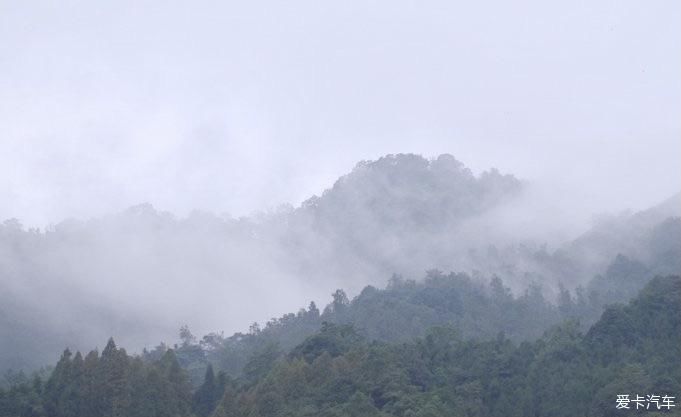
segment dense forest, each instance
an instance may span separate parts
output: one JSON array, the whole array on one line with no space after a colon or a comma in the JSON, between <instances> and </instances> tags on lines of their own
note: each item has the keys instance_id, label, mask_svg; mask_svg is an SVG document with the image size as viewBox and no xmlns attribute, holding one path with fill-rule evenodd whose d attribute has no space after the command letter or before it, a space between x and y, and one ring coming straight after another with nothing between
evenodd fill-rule
<instances>
[{"instance_id":1,"label":"dense forest","mask_svg":"<svg viewBox=\"0 0 681 417\"><path fill-rule=\"evenodd\" d=\"M0 0L0 417L681 417L681 0L540 1L358 0L322 1Z\"/></svg>"},{"instance_id":2,"label":"dense forest","mask_svg":"<svg viewBox=\"0 0 681 417\"><path fill-rule=\"evenodd\" d=\"M323 323L351 324L369 340L393 343L406 342L425 335L428 328L436 326L453 326L466 339L491 340L501 333L514 342L532 341L540 337L550 327L568 320L574 321L583 332L597 321L607 305L631 300L655 273L640 262L618 255L603 275L597 275L583 287L570 291L562 286L554 299L547 299L540 283L533 283L516 297L498 276L486 282L462 273L445 274L437 270L431 270L421 281L407 280L394 275L385 289L368 286L356 297L350 301L343 290L334 291L332 302L320 311L313 302L305 309L270 320L262 326L254 322L247 333L237 333L229 337L211 332L198 341L186 328L181 334L182 341L177 348L178 358L197 384L207 365L211 364L233 376L239 375L251 356L273 345L286 352L318 330ZM143 354L158 358L168 347L163 345ZM676 226L681 232L681 220Z\"/></svg>"},{"instance_id":3,"label":"dense forest","mask_svg":"<svg viewBox=\"0 0 681 417\"><path fill-rule=\"evenodd\" d=\"M180 366L175 349L168 349L158 358L129 355L110 340L100 355L94 350L85 356L66 350L48 377L15 375L9 386L0 391L0 415L5 416L226 416L522 416L624 415L646 413L651 410L614 410L615 400L619 394L651 394L674 396L681 390L681 279L677 276L657 277L644 286L631 302L607 307L601 317L584 333L577 320L569 319L552 326L536 340L516 343L501 332L491 339L465 336L455 325L433 325L420 337L401 342L387 342L374 338L354 324L321 323L320 329L287 352L272 343L249 358L240 376L233 378L208 366L201 384L193 389L186 371ZM439 276L430 280L458 282L460 278ZM341 309L347 300L337 300L328 308ZM401 283L395 283L392 291L410 291Z\"/></svg>"},{"instance_id":4,"label":"dense forest","mask_svg":"<svg viewBox=\"0 0 681 417\"><path fill-rule=\"evenodd\" d=\"M25 229L14 219L0 225L0 387L0 416L553 416L639 414L642 410L615 410L617 395L679 395L681 382L681 193L648 210L603 218L576 238L553 246L521 234L513 238L503 215L523 206L527 184L493 169L477 176L448 154L431 160L414 155L390 155L375 161L363 162L319 196L297 206L235 220L198 212L182 220L144 205L108 217L66 221L46 230ZM249 329L226 335L217 326L250 323ZM677 412L680 408L645 410L646 414ZM101 351L94 346L109 339Z\"/></svg>"},{"instance_id":5,"label":"dense forest","mask_svg":"<svg viewBox=\"0 0 681 417\"><path fill-rule=\"evenodd\" d=\"M648 275L674 274L679 272L681 193L643 212L604 217L579 236L563 241L541 228L546 224L560 224L561 219L550 217L538 226L541 215L528 183L492 169L477 175L449 154L430 159L411 154L398 154L360 163L323 192L299 205L239 218L196 212L182 219L144 204L115 214L85 220L69 219L41 230L23 227L16 218L0 223L0 372L9 369L35 369L55 361L65 346L88 351L114 335L119 343L135 351L174 338L178 327L186 322L199 335L227 329L231 333L254 321L264 323L272 317L280 317L287 323L292 319L280 316L298 306L307 306L311 300L326 305L334 288L343 288L351 298L361 293L366 285L383 288L392 274L420 283L426 270L464 272L476 281L488 282L497 275L516 297L539 283L547 300L556 301L563 287L576 295L577 287L587 288L595 275L604 275L619 254L632 262L634 275L645 269ZM282 344L289 348L317 329L318 322L285 329ZM436 324L428 315L439 314L432 309L419 318L425 325ZM520 331L538 335L545 327ZM484 333L498 329L486 323ZM254 298L256 302L243 304L240 300Z\"/></svg>"}]
</instances>

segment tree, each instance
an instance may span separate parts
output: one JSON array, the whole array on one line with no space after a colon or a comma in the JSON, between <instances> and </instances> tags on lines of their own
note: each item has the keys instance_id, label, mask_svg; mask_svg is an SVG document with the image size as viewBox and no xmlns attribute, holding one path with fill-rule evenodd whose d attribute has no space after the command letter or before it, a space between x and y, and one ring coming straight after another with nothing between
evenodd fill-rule
<instances>
[{"instance_id":1,"label":"tree","mask_svg":"<svg viewBox=\"0 0 681 417\"><path fill-rule=\"evenodd\" d=\"M80 404L79 415L85 417L85 416L102 415L101 397L99 395L99 386L100 382L99 367L99 353L95 350L91 350L85 357L83 361L83 369L81 387L81 394L82 400Z\"/></svg>"},{"instance_id":2,"label":"tree","mask_svg":"<svg viewBox=\"0 0 681 417\"><path fill-rule=\"evenodd\" d=\"M67 408L65 403L68 388L72 382L72 368L71 351L67 348L63 353L55 368L47 382L45 388L44 402L46 411L48 415L61 416L67 415Z\"/></svg>"},{"instance_id":3,"label":"tree","mask_svg":"<svg viewBox=\"0 0 681 417\"><path fill-rule=\"evenodd\" d=\"M183 347L187 347L196 343L196 338L192 333L187 325L182 325L179 331L179 335L181 342L181 346Z\"/></svg>"},{"instance_id":4,"label":"tree","mask_svg":"<svg viewBox=\"0 0 681 417\"><path fill-rule=\"evenodd\" d=\"M128 374L128 356L124 349L117 349L114 339L110 338L103 352L98 365L98 381L99 385L97 389L100 401L102 415L115 417L124 416L129 403Z\"/></svg>"},{"instance_id":5,"label":"tree","mask_svg":"<svg viewBox=\"0 0 681 417\"><path fill-rule=\"evenodd\" d=\"M206 371L203 384L198 388L193 397L193 406L192 406L194 413L201 417L205 417L211 414L214 410L223 393L226 383L224 374L221 374L222 381L218 381L214 373L213 366L209 364Z\"/></svg>"},{"instance_id":6,"label":"tree","mask_svg":"<svg viewBox=\"0 0 681 417\"><path fill-rule=\"evenodd\" d=\"M379 410L374 405L369 397L360 391L356 391L343 407L343 415L351 417L366 417L379 416L380 414Z\"/></svg>"},{"instance_id":7,"label":"tree","mask_svg":"<svg viewBox=\"0 0 681 417\"><path fill-rule=\"evenodd\" d=\"M331 311L337 316L341 316L346 311L349 304L349 300L345 292L341 289L337 289L332 295L333 299L331 306Z\"/></svg>"},{"instance_id":8,"label":"tree","mask_svg":"<svg viewBox=\"0 0 681 417\"><path fill-rule=\"evenodd\" d=\"M277 344L268 344L263 349L252 356L244 367L243 374L243 378L247 386L255 383L266 375L272 368L276 361L282 354Z\"/></svg>"},{"instance_id":9,"label":"tree","mask_svg":"<svg viewBox=\"0 0 681 417\"><path fill-rule=\"evenodd\" d=\"M191 410L191 387L186 372L180 366L173 350L169 349L158 363L160 367L165 380L168 385L171 401L171 407L174 415L184 416L189 414Z\"/></svg>"},{"instance_id":10,"label":"tree","mask_svg":"<svg viewBox=\"0 0 681 417\"><path fill-rule=\"evenodd\" d=\"M249 327L249 335L254 335L252 336L258 335L261 331L260 325L256 322L253 322Z\"/></svg>"},{"instance_id":11,"label":"tree","mask_svg":"<svg viewBox=\"0 0 681 417\"><path fill-rule=\"evenodd\" d=\"M319 318L320 314L320 312L316 305L314 301L311 301L308 308L308 316L315 320Z\"/></svg>"}]
</instances>

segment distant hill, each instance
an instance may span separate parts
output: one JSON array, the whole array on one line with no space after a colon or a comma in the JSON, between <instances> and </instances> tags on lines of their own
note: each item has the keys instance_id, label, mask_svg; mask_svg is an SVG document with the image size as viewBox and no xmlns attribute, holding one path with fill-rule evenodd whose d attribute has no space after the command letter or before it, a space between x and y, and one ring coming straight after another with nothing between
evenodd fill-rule
<instances>
[{"instance_id":1,"label":"distant hill","mask_svg":"<svg viewBox=\"0 0 681 417\"><path fill-rule=\"evenodd\" d=\"M681 270L681 260L674 263L674 259L661 259L669 256L669 252L681 253L681 191L660 204L640 212L606 217L597 222L591 229L565 247L565 255L583 264L585 268L592 272L601 271L614 256L621 254L655 265L662 263L669 267L662 266L657 272L662 274L677 273Z\"/></svg>"},{"instance_id":2,"label":"distant hill","mask_svg":"<svg viewBox=\"0 0 681 417\"><path fill-rule=\"evenodd\" d=\"M539 283L547 300L554 301L559 295L559 282L569 289L588 284L596 273L609 282L621 275L607 273L608 267L620 252L631 262L642 262L645 273L678 273L681 250L678 237L679 219L667 216L677 213L679 195L652 210L597 225L585 235L557 250L537 241L500 239L494 219L512 203L524 197L525 182L493 169L476 175L449 154L430 159L411 154L398 154L360 163L321 194L298 206L238 219L198 212L180 219L144 203L119 213L88 220L66 220L43 231L23 229L16 219L0 224L0 369L37 366L51 362L61 345L88 350L111 335L124 345L138 349L174 338L179 325L188 324L201 335L219 329L241 330L252 321L264 322L311 300L325 302L334 289L343 288L353 297L369 284L382 289L393 274L420 281L428 270L463 272L484 284L497 274L516 296ZM629 297L644 284L637 277L624 293L612 297Z\"/></svg>"},{"instance_id":3,"label":"distant hill","mask_svg":"<svg viewBox=\"0 0 681 417\"><path fill-rule=\"evenodd\" d=\"M436 326L425 332L424 336L405 343L393 344L370 342L354 326L325 323L320 330L306 339L287 354L278 356L269 349L251 359L248 373L223 394L214 416L267 414L268 410L276 410L279 415L322 416L443 416L458 415L481 416L589 416L628 415L631 409L618 410L615 406L619 394L635 399L653 393L660 401L648 404L651 412L658 411L664 395L675 398L681 383L681 277L655 277L629 304L609 307L585 335L570 320L553 327L532 343L513 344L501 334L490 340L463 340L456 326Z\"/></svg>"},{"instance_id":4,"label":"distant hill","mask_svg":"<svg viewBox=\"0 0 681 417\"><path fill-rule=\"evenodd\" d=\"M322 233L341 229L356 232L358 228L369 227L374 231L385 233L397 233L414 229L436 231L453 224L459 223L471 215L479 214L518 194L523 184L511 175L503 175L494 169L484 172L478 177L451 155L445 154L431 160L412 154L387 155L375 161L361 161L350 173L342 177L319 197L314 197L303 203L296 216L311 216L314 227Z\"/></svg>"},{"instance_id":5,"label":"distant hill","mask_svg":"<svg viewBox=\"0 0 681 417\"><path fill-rule=\"evenodd\" d=\"M412 154L387 155L375 161L363 161L319 196L312 197L285 217L286 228L279 237L288 256L295 260L296 272L315 279L329 279L351 290L357 290L368 283L381 283L393 273L420 276L425 270L436 267L443 269L465 269L468 250L472 241L478 243L476 237L464 231L462 225L469 220L505 203L518 196L523 188L522 182L511 175L502 175L495 168L477 176L451 155L443 155L431 160Z\"/></svg>"}]
</instances>

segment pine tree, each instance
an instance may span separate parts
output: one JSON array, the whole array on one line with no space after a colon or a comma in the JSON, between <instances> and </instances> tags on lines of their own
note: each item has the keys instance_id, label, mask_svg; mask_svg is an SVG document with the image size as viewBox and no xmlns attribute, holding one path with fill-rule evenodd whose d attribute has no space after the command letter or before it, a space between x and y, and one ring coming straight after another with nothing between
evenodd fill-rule
<instances>
[{"instance_id":1,"label":"pine tree","mask_svg":"<svg viewBox=\"0 0 681 417\"><path fill-rule=\"evenodd\" d=\"M64 397L71 380L72 355L71 351L67 348L62 355L46 384L45 389L44 401L46 413L51 416L62 416L67 414L64 408Z\"/></svg>"},{"instance_id":2,"label":"pine tree","mask_svg":"<svg viewBox=\"0 0 681 417\"><path fill-rule=\"evenodd\" d=\"M99 351L93 350L86 355L83 361L83 367L81 388L82 392L80 405L78 415L83 416L88 416L101 415L101 404L98 390L99 376L98 372L99 362Z\"/></svg>"},{"instance_id":3,"label":"pine tree","mask_svg":"<svg viewBox=\"0 0 681 417\"><path fill-rule=\"evenodd\" d=\"M320 312L316 305L314 301L311 301L308 308L308 315L311 319L315 320L319 319L320 313Z\"/></svg>"},{"instance_id":4,"label":"pine tree","mask_svg":"<svg viewBox=\"0 0 681 417\"><path fill-rule=\"evenodd\" d=\"M168 389L172 399L171 406L172 413L167 415L172 415L185 416L190 414L192 401L191 390L191 386L185 371L180 366L173 350L169 349L163 356L159 362L163 377L168 385Z\"/></svg>"},{"instance_id":5,"label":"pine tree","mask_svg":"<svg viewBox=\"0 0 681 417\"><path fill-rule=\"evenodd\" d=\"M206 417L214 410L218 397L218 391L219 387L211 364L209 364L206 371L203 383L195 393L193 397L193 410L199 417Z\"/></svg>"},{"instance_id":6,"label":"pine tree","mask_svg":"<svg viewBox=\"0 0 681 417\"><path fill-rule=\"evenodd\" d=\"M113 338L110 338L105 348L102 353L98 368L99 385L98 390L101 401L101 411L103 416L108 417L124 416L129 402L129 391L127 386L128 362L128 358L124 349L117 349Z\"/></svg>"},{"instance_id":7,"label":"pine tree","mask_svg":"<svg viewBox=\"0 0 681 417\"><path fill-rule=\"evenodd\" d=\"M60 408L61 408L62 415L78 417L80 411L82 399L82 389L84 365L83 358L80 352L77 352L72 362L69 377L69 381L62 395Z\"/></svg>"}]
</instances>

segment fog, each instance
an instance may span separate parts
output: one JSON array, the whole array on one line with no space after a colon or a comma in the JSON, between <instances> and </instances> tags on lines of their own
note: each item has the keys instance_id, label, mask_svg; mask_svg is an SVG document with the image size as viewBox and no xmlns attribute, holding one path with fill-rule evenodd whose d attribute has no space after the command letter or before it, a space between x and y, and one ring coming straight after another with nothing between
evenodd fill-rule
<instances>
[{"instance_id":1,"label":"fog","mask_svg":"<svg viewBox=\"0 0 681 417\"><path fill-rule=\"evenodd\" d=\"M383 285L394 271L418 279L426 269L480 270L468 250L526 244L533 248L563 249L591 227L595 216L648 209L681 190L678 168L681 151L681 3L672 0L643 3L628 0L588 2L563 6L538 1L477 3L376 1L258 3L210 2L189 5L178 2L0 2L0 219L18 219L24 229L5 224L0 283L20 323L45 320L45 327L88 346L113 334L133 349L172 339L179 325L187 323L197 332L244 330L250 323L298 309L313 299L325 304L334 288L344 287L353 295L367 284ZM319 211L309 205L361 161L398 153L423 155L426 159L404 159L404 184L419 183L409 172L428 176L439 154L450 154L466 166L448 183L433 173L433 196L420 195L417 187L382 189L383 176L360 176ZM428 202L461 209L457 199L442 204L440 197L453 190L467 197L483 195L451 218L427 210ZM345 205L371 190L384 192L385 212ZM481 179L494 167L518 184L490 187ZM529 261L509 283L518 289L528 283L522 272L549 274ZM571 284L587 280L598 268L590 264ZM395 227L379 228L374 221L400 220ZM390 212L390 202L415 201ZM441 230L426 230L430 223L441 225ZM551 286L564 276L547 277Z\"/></svg>"},{"instance_id":2,"label":"fog","mask_svg":"<svg viewBox=\"0 0 681 417\"><path fill-rule=\"evenodd\" d=\"M681 28L681 5L671 0L650 3L601 1L560 6L539 1L477 3L353 1L330 4L314 2L274 3L203 2L192 6L179 2L1 2L0 7L0 115L2 151L0 155L0 218L18 217L27 225L43 227L69 217L83 218L111 213L145 201L182 216L197 208L237 216L288 202L295 205L328 186L357 162L391 153L410 152L432 156L450 152L478 173L491 167L552 187L563 187L591 212L620 208L643 209L681 189L676 157L681 151L681 79Z\"/></svg>"}]
</instances>

